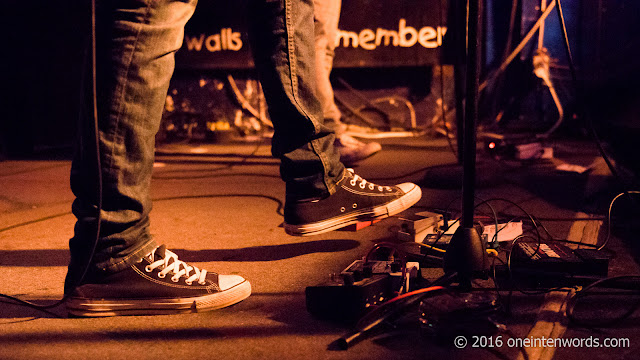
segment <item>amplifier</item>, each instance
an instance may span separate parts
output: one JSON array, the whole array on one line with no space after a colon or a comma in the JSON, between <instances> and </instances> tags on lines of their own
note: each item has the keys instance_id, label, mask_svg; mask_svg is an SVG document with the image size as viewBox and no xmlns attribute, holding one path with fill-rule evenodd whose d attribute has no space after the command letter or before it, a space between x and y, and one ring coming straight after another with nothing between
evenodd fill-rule
<instances>
[{"instance_id":1,"label":"amplifier","mask_svg":"<svg viewBox=\"0 0 640 360\"><path fill-rule=\"evenodd\" d=\"M431 65L439 63L440 49L445 44L450 43L450 37L447 25L447 2L438 0L350 0L343 1L338 33L336 40L337 45L334 67L338 68L361 67L386 67ZM176 65L178 69L250 69L254 66L248 40L247 4L249 0L224 1L220 0L202 0L198 4L197 8L191 20L186 25L183 45L176 55Z\"/></svg>"}]
</instances>

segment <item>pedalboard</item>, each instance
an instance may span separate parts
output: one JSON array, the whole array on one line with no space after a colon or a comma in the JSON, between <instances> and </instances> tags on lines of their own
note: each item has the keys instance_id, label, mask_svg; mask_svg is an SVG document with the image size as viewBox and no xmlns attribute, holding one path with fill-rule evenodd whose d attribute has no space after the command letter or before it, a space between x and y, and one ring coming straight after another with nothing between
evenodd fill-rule
<instances>
[{"instance_id":1,"label":"pedalboard","mask_svg":"<svg viewBox=\"0 0 640 360\"><path fill-rule=\"evenodd\" d=\"M395 292L401 288L404 281L401 270L403 265L396 261L356 260L340 273L332 275L330 280L320 285L307 287L305 292L307 310L313 315L318 318L346 323L353 323L363 316L370 309L395 296ZM419 275L417 263L410 263L406 266L410 269L405 272L415 279Z\"/></svg>"},{"instance_id":2,"label":"pedalboard","mask_svg":"<svg viewBox=\"0 0 640 360\"><path fill-rule=\"evenodd\" d=\"M478 136L485 142L485 151L495 158L503 159L524 160L550 159L553 158L553 148L545 145L538 139L534 137L513 134L483 133Z\"/></svg>"}]
</instances>

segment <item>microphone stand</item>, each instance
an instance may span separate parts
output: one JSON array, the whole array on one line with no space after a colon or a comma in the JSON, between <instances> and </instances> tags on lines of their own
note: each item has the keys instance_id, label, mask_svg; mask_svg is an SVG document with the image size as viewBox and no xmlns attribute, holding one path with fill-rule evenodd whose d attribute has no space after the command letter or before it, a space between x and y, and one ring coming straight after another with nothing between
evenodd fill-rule
<instances>
[{"instance_id":1,"label":"microphone stand","mask_svg":"<svg viewBox=\"0 0 640 360\"><path fill-rule=\"evenodd\" d=\"M460 226L453 236L444 258L444 269L447 274L456 273L462 289L471 287L471 280L475 278L486 278L489 269L486 251L486 245L482 241L479 233L474 227L474 212L476 165L476 125L478 117L478 102L480 67L480 23L481 19L480 6L480 0L469 0L468 7L466 79L466 98L463 129L462 163L463 171L462 200L462 214Z\"/></svg>"},{"instance_id":2,"label":"microphone stand","mask_svg":"<svg viewBox=\"0 0 640 360\"><path fill-rule=\"evenodd\" d=\"M458 283L458 289L463 292L471 290L471 280L479 278L487 278L489 267L486 251L486 245L482 241L479 233L474 227L474 211L476 156L476 124L478 116L478 103L480 60L479 54L480 36L479 30L481 17L480 8L480 0L469 0L467 34L468 40L466 84L466 101L465 105L462 154L463 180L463 212L460 226L453 236L450 242L444 257L444 267L445 275L433 282L431 286L438 286L447 287L454 283ZM370 331L400 311L404 306L389 311L383 315L370 319L359 326L353 331L345 335L331 345L344 350L360 339L365 332ZM422 296L406 300L405 306L421 301ZM493 299L484 299L481 295L477 298L490 304ZM469 293L470 298L476 297L474 293Z\"/></svg>"}]
</instances>

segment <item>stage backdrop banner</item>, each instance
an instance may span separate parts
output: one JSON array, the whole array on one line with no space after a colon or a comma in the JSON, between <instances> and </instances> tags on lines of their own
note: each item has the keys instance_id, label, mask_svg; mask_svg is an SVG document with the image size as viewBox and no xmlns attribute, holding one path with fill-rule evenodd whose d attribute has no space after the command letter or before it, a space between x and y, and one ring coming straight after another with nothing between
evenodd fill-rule
<instances>
[{"instance_id":1,"label":"stage backdrop banner","mask_svg":"<svg viewBox=\"0 0 640 360\"><path fill-rule=\"evenodd\" d=\"M448 44L446 21L446 7L440 8L447 2L439 0L343 0L342 10L337 40L335 67L385 67L430 65L439 63L440 51L443 44ZM247 0L224 1L220 0L200 0L194 15L185 28L185 35L182 47L176 55L176 64L178 69L248 69L254 67L247 36Z\"/></svg>"}]
</instances>

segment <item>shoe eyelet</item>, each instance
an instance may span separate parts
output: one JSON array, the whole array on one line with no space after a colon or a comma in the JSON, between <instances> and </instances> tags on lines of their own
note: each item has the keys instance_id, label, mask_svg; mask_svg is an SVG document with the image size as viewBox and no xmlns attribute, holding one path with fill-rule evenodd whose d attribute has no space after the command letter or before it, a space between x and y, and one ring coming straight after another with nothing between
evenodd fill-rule
<instances>
[{"instance_id":1,"label":"shoe eyelet","mask_svg":"<svg viewBox=\"0 0 640 360\"><path fill-rule=\"evenodd\" d=\"M355 209L357 208L357 203L355 203L351 206Z\"/></svg>"},{"instance_id":2,"label":"shoe eyelet","mask_svg":"<svg viewBox=\"0 0 640 360\"><path fill-rule=\"evenodd\" d=\"M386 186L386 190L391 191L392 191L392 188L388 186Z\"/></svg>"},{"instance_id":3,"label":"shoe eyelet","mask_svg":"<svg viewBox=\"0 0 640 360\"><path fill-rule=\"evenodd\" d=\"M160 273L159 273L156 275L160 278L165 278L166 276L166 274Z\"/></svg>"},{"instance_id":4,"label":"shoe eyelet","mask_svg":"<svg viewBox=\"0 0 640 360\"><path fill-rule=\"evenodd\" d=\"M346 211L345 207L341 207L340 211L343 212L345 212Z\"/></svg>"},{"instance_id":5,"label":"shoe eyelet","mask_svg":"<svg viewBox=\"0 0 640 360\"><path fill-rule=\"evenodd\" d=\"M355 179L354 179L350 181L350 185L353 186L357 185L356 184L356 183Z\"/></svg>"},{"instance_id":6,"label":"shoe eyelet","mask_svg":"<svg viewBox=\"0 0 640 360\"><path fill-rule=\"evenodd\" d=\"M191 286L193 282L191 281L185 280L185 283L190 286L190 284Z\"/></svg>"},{"instance_id":7,"label":"shoe eyelet","mask_svg":"<svg viewBox=\"0 0 640 360\"><path fill-rule=\"evenodd\" d=\"M148 272L152 272L152 270L148 264L145 268L145 271Z\"/></svg>"},{"instance_id":8,"label":"shoe eyelet","mask_svg":"<svg viewBox=\"0 0 640 360\"><path fill-rule=\"evenodd\" d=\"M206 282L200 282L199 280L198 284L203 286L206 285Z\"/></svg>"},{"instance_id":9,"label":"shoe eyelet","mask_svg":"<svg viewBox=\"0 0 640 360\"><path fill-rule=\"evenodd\" d=\"M385 189L381 186L378 186L378 190L381 192Z\"/></svg>"},{"instance_id":10,"label":"shoe eyelet","mask_svg":"<svg viewBox=\"0 0 640 360\"><path fill-rule=\"evenodd\" d=\"M173 282L178 282L179 280L179 278L172 277L171 280Z\"/></svg>"},{"instance_id":11,"label":"shoe eyelet","mask_svg":"<svg viewBox=\"0 0 640 360\"><path fill-rule=\"evenodd\" d=\"M374 184L370 184L369 187L370 190L374 190L375 186Z\"/></svg>"},{"instance_id":12,"label":"shoe eyelet","mask_svg":"<svg viewBox=\"0 0 640 360\"><path fill-rule=\"evenodd\" d=\"M360 183L359 187L362 189L364 189L366 185L365 183Z\"/></svg>"}]
</instances>

